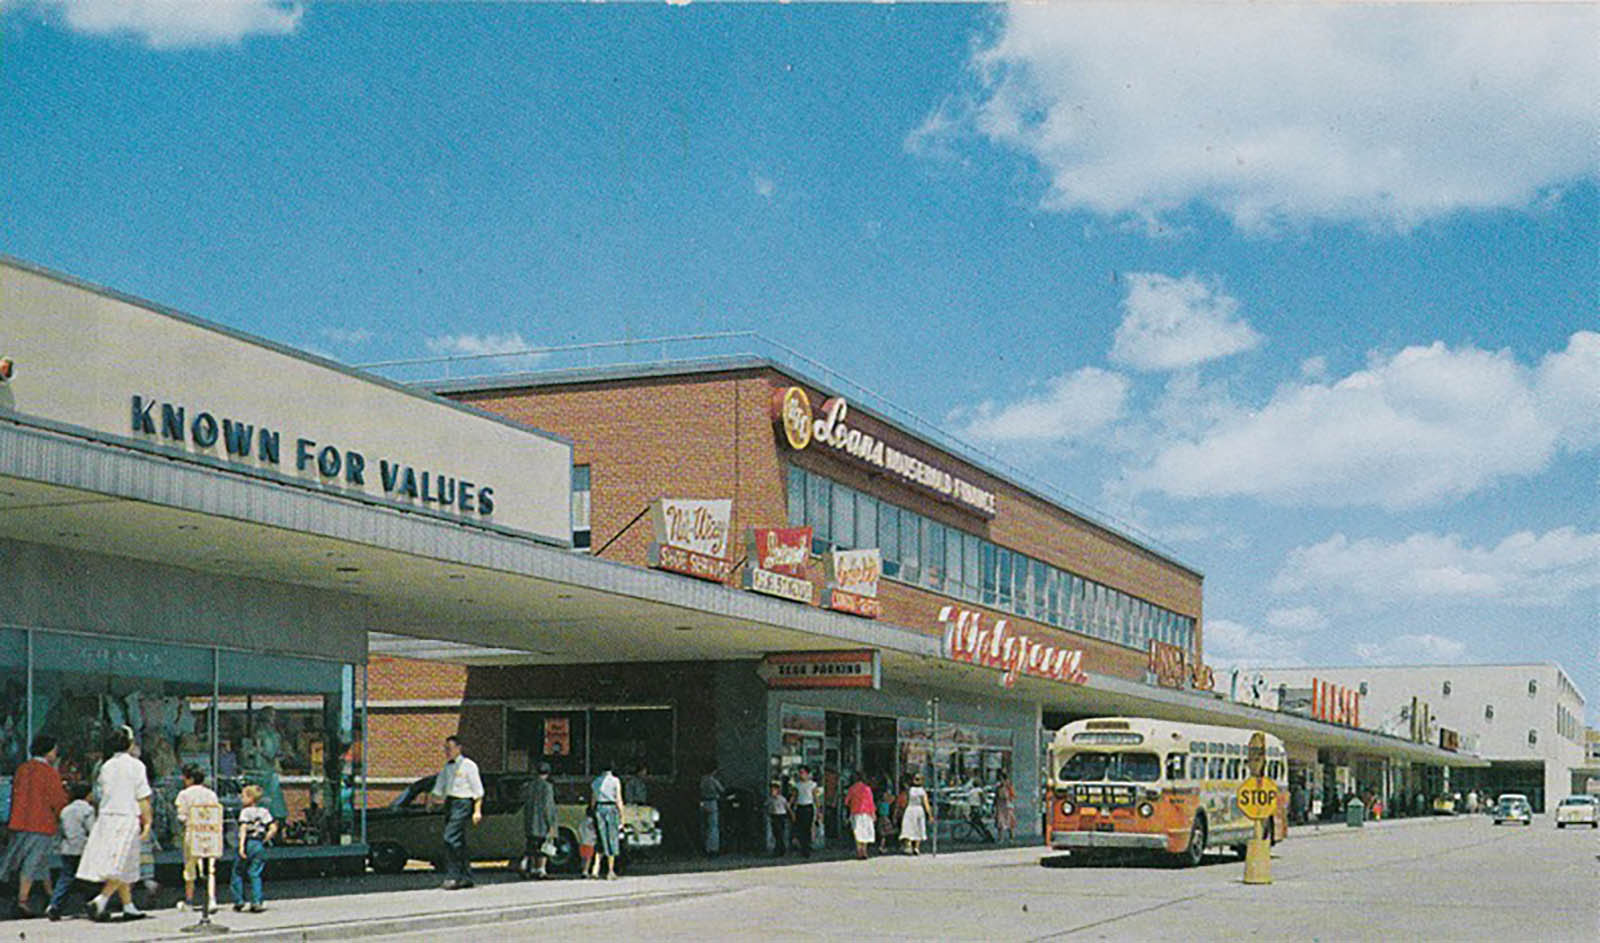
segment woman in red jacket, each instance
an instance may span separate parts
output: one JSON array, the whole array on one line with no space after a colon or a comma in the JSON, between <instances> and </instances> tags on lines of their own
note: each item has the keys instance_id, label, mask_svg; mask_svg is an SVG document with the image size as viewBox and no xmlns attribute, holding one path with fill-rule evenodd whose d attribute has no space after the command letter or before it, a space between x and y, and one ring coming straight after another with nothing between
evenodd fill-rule
<instances>
[{"instance_id":1,"label":"woman in red jacket","mask_svg":"<svg viewBox=\"0 0 1600 943\"><path fill-rule=\"evenodd\" d=\"M47 897L52 891L49 869L53 856L59 816L68 801L65 786L56 765L58 754L56 737L41 733L33 739L30 751L31 758L17 769L13 781L11 813L8 824L11 834L4 858L0 863L0 876L8 877L14 872L19 872L18 913L24 917L38 916L28 905L34 882L42 881Z\"/></svg>"}]
</instances>

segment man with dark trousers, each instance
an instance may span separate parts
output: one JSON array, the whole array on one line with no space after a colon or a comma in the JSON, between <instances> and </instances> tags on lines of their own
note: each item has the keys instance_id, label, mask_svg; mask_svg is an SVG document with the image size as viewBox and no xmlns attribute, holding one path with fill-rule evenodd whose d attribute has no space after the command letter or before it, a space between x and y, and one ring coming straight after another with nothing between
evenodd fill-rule
<instances>
[{"instance_id":1,"label":"man with dark trousers","mask_svg":"<svg viewBox=\"0 0 1600 943\"><path fill-rule=\"evenodd\" d=\"M458 737L451 735L445 739L444 747L447 760L435 782L427 804L430 810L436 799L443 801L445 813L443 839L446 846L446 879L442 885L445 890L473 887L467 841L468 820L474 826L481 823L484 789L477 763L463 754Z\"/></svg>"}]
</instances>

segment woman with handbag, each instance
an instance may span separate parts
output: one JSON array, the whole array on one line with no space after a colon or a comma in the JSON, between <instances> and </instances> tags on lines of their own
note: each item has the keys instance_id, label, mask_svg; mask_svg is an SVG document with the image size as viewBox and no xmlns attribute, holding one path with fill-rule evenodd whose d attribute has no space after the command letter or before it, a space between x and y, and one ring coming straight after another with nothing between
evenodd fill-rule
<instances>
[{"instance_id":1,"label":"woman with handbag","mask_svg":"<svg viewBox=\"0 0 1600 943\"><path fill-rule=\"evenodd\" d=\"M528 780L524 788L525 855L522 869L524 877L546 878L548 861L556 851L557 811L553 785L550 781L551 768L549 762L539 762L538 775Z\"/></svg>"}]
</instances>

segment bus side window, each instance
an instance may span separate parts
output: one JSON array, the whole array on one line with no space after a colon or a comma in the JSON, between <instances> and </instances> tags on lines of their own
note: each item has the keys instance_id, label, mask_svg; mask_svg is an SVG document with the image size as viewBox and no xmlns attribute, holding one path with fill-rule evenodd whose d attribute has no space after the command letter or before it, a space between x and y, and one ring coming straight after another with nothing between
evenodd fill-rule
<instances>
[{"instance_id":1,"label":"bus side window","mask_svg":"<svg viewBox=\"0 0 1600 943\"><path fill-rule=\"evenodd\" d=\"M1231 780L1240 778L1240 761L1237 759L1229 759L1227 769L1227 778Z\"/></svg>"},{"instance_id":2,"label":"bus side window","mask_svg":"<svg viewBox=\"0 0 1600 943\"><path fill-rule=\"evenodd\" d=\"M1166 768L1166 778L1171 781L1183 780L1187 756L1183 753L1171 753L1167 755Z\"/></svg>"},{"instance_id":3,"label":"bus side window","mask_svg":"<svg viewBox=\"0 0 1600 943\"><path fill-rule=\"evenodd\" d=\"M1192 757L1190 763L1191 769L1190 774L1190 778L1196 780L1202 780L1206 778L1206 759L1203 757Z\"/></svg>"},{"instance_id":4,"label":"bus side window","mask_svg":"<svg viewBox=\"0 0 1600 943\"><path fill-rule=\"evenodd\" d=\"M1210 761L1211 766L1209 779L1222 779L1223 777L1225 760L1220 757L1213 757Z\"/></svg>"}]
</instances>

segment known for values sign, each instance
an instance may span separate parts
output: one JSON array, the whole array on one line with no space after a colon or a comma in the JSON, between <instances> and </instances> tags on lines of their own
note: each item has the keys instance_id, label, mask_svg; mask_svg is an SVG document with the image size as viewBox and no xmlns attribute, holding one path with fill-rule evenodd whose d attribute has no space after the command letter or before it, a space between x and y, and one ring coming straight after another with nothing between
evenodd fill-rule
<instances>
[{"instance_id":1,"label":"known for values sign","mask_svg":"<svg viewBox=\"0 0 1600 943\"><path fill-rule=\"evenodd\" d=\"M882 571L881 551L877 548L856 550L834 550L825 558L828 586L824 599L824 607L869 618L879 618L882 608L878 595L878 586Z\"/></svg>"}]
</instances>

